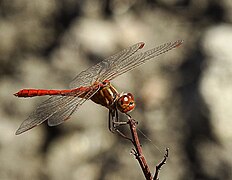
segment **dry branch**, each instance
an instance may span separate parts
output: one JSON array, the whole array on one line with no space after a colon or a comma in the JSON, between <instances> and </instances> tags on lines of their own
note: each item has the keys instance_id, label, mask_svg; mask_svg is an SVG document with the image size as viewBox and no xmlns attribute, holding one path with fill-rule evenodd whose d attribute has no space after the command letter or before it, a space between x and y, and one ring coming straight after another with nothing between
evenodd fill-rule
<instances>
[{"instance_id":1,"label":"dry branch","mask_svg":"<svg viewBox=\"0 0 232 180\"><path fill-rule=\"evenodd\" d=\"M142 147L139 140L137 131L136 127L138 123L133 119L129 116L128 115L128 120L127 125L128 123L131 133L131 138L123 134L123 133L118 130L117 131L120 136L130 141L134 146L134 148L132 148L132 153L138 161L145 177L146 179L147 180L158 180L159 173L161 169L162 166L166 163L168 156L169 149L167 148L166 147L166 152L162 161L156 166L154 176L152 176L152 174L150 170L146 160L142 152Z\"/></svg>"}]
</instances>

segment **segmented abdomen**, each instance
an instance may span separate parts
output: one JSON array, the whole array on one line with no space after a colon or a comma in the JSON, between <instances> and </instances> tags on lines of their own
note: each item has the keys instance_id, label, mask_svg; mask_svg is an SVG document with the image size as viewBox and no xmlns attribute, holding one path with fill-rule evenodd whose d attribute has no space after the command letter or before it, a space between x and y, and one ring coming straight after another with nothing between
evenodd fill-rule
<instances>
[{"instance_id":1,"label":"segmented abdomen","mask_svg":"<svg viewBox=\"0 0 232 180\"><path fill-rule=\"evenodd\" d=\"M31 97L38 96L53 95L66 95L74 91L72 90L53 90L37 89L23 89L21 90L13 95L16 95L14 96L21 97Z\"/></svg>"}]
</instances>

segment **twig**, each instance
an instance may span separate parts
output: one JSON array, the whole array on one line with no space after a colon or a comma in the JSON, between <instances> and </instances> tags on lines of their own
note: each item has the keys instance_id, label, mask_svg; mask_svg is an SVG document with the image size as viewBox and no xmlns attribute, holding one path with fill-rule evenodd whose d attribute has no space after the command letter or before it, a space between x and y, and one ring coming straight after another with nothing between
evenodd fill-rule
<instances>
[{"instance_id":1,"label":"twig","mask_svg":"<svg viewBox=\"0 0 232 180\"><path fill-rule=\"evenodd\" d=\"M160 173L161 167L165 164L166 164L167 159L169 154L169 148L166 148L166 152L163 159L156 167L156 168L153 180L159 180L158 175L159 177L159 171Z\"/></svg>"},{"instance_id":2,"label":"twig","mask_svg":"<svg viewBox=\"0 0 232 180\"><path fill-rule=\"evenodd\" d=\"M131 152L135 157L138 161L145 177L146 179L147 180L158 180L158 176L162 166L166 163L168 156L168 148L166 148L166 154L165 152L164 158L156 167L155 173L153 178L152 175L148 165L144 156L142 152L142 147L139 140L136 128L137 122L129 116L127 124L129 125L131 133L131 137L132 138L128 137L118 130L117 133L122 137L128 140L133 144L135 148L134 149L133 147Z\"/></svg>"},{"instance_id":3,"label":"twig","mask_svg":"<svg viewBox=\"0 0 232 180\"><path fill-rule=\"evenodd\" d=\"M132 136L133 144L135 148L133 151L135 153L133 153L136 158L138 161L147 180L152 180L152 175L150 171L149 166L147 164L145 157L143 155L141 146L136 129L137 122L134 119L130 118L129 117L128 124L129 124Z\"/></svg>"}]
</instances>

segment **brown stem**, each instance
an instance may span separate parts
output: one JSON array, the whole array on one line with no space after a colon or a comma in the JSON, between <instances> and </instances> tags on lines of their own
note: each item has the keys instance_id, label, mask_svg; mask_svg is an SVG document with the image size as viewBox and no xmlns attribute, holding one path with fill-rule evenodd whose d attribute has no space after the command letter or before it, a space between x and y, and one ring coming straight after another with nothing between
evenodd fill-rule
<instances>
[{"instance_id":1,"label":"brown stem","mask_svg":"<svg viewBox=\"0 0 232 180\"><path fill-rule=\"evenodd\" d=\"M139 140L136 128L137 122L129 116L127 124L129 124L130 129L131 133L131 137L132 138L128 137L118 130L119 131L117 131L120 136L128 140L133 144L135 148L132 149L132 153L138 161L145 177L146 179L147 180L158 180L158 176L162 166L166 163L168 156L168 148L166 148L166 152L164 156L164 158L156 167L155 173L153 178L152 175L148 165L144 156L142 152L142 147Z\"/></svg>"},{"instance_id":2,"label":"brown stem","mask_svg":"<svg viewBox=\"0 0 232 180\"><path fill-rule=\"evenodd\" d=\"M135 153L133 153L138 161L147 180L152 180L152 175L150 171L149 166L147 164L145 157L143 155L141 146L136 129L137 122L133 119L131 117L128 121L128 125L129 124L132 136L133 144L135 148L133 151Z\"/></svg>"},{"instance_id":3,"label":"brown stem","mask_svg":"<svg viewBox=\"0 0 232 180\"><path fill-rule=\"evenodd\" d=\"M153 180L159 180L158 176L162 166L165 164L166 164L167 159L169 154L169 148L166 148L166 152L163 159L156 167L156 168Z\"/></svg>"}]
</instances>

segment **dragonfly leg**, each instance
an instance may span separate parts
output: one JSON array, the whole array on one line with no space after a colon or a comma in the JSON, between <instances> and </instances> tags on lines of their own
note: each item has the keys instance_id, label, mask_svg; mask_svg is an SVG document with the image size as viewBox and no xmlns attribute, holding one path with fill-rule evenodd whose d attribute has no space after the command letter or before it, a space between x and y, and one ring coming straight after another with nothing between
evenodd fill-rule
<instances>
[{"instance_id":1,"label":"dragonfly leg","mask_svg":"<svg viewBox=\"0 0 232 180\"><path fill-rule=\"evenodd\" d=\"M129 123L122 121L124 122L120 122L114 121L116 122L113 122L114 127L117 128L119 126L123 125L127 125Z\"/></svg>"},{"instance_id":2,"label":"dragonfly leg","mask_svg":"<svg viewBox=\"0 0 232 180\"><path fill-rule=\"evenodd\" d=\"M118 113L117 111L116 117L116 121L114 121L112 122L114 126L112 126L116 128L117 126L126 125L128 124L128 121L119 121L118 117ZM132 118L131 117L129 114L125 113L127 115L128 119L128 120Z\"/></svg>"},{"instance_id":3,"label":"dragonfly leg","mask_svg":"<svg viewBox=\"0 0 232 180\"><path fill-rule=\"evenodd\" d=\"M109 111L109 115L108 119L109 119L108 123L108 127L111 132L114 133L115 133L117 129L117 125L118 127L120 123L119 120L118 115L118 111L114 109L112 110L111 108Z\"/></svg>"},{"instance_id":4,"label":"dragonfly leg","mask_svg":"<svg viewBox=\"0 0 232 180\"><path fill-rule=\"evenodd\" d=\"M115 111L115 117L113 118L112 125L115 131L116 128L117 130L117 124L115 123L119 123L119 120L117 108Z\"/></svg>"},{"instance_id":5,"label":"dragonfly leg","mask_svg":"<svg viewBox=\"0 0 232 180\"><path fill-rule=\"evenodd\" d=\"M130 137L127 136L122 132L118 129L118 126L129 124L126 122L120 122L118 116L118 111L116 110L109 110L109 120L108 124L109 122L108 126L109 130L113 133L116 133L122 137L128 140L133 141Z\"/></svg>"},{"instance_id":6,"label":"dragonfly leg","mask_svg":"<svg viewBox=\"0 0 232 180\"><path fill-rule=\"evenodd\" d=\"M117 125L115 125L119 123L118 116L118 111L113 109L114 110L110 109L109 111L109 115L108 119L109 119L108 123L108 127L111 132L115 132L116 128L117 130Z\"/></svg>"},{"instance_id":7,"label":"dragonfly leg","mask_svg":"<svg viewBox=\"0 0 232 180\"><path fill-rule=\"evenodd\" d=\"M112 120L114 115L113 114L112 110L109 110L108 123L108 127L109 131L113 132L112 125Z\"/></svg>"},{"instance_id":8,"label":"dragonfly leg","mask_svg":"<svg viewBox=\"0 0 232 180\"><path fill-rule=\"evenodd\" d=\"M128 123L126 122L119 121L118 112L117 110L113 110L109 113L112 113L110 114L111 118L109 124L109 128L112 132L113 131L117 130L117 127L122 125L126 125Z\"/></svg>"}]
</instances>

